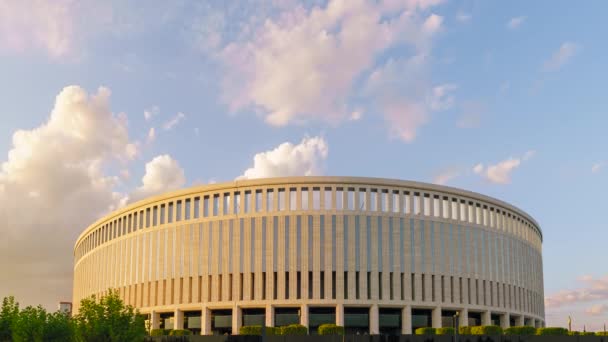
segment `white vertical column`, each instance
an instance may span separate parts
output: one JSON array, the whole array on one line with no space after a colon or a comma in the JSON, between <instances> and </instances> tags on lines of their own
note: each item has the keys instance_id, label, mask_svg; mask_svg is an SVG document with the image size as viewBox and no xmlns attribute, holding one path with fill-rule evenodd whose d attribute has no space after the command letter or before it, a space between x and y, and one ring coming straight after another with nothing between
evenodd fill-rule
<instances>
[{"instance_id":1,"label":"white vertical column","mask_svg":"<svg viewBox=\"0 0 608 342\"><path fill-rule=\"evenodd\" d=\"M336 325L344 327L344 305L342 304L338 304L336 307Z\"/></svg>"},{"instance_id":2,"label":"white vertical column","mask_svg":"<svg viewBox=\"0 0 608 342\"><path fill-rule=\"evenodd\" d=\"M407 306L402 309L402 334L412 334L412 324L411 319L412 321L411 310L411 306Z\"/></svg>"},{"instance_id":3,"label":"white vertical column","mask_svg":"<svg viewBox=\"0 0 608 342\"><path fill-rule=\"evenodd\" d=\"M481 321L482 325L491 325L491 315L490 311L483 311L481 317Z\"/></svg>"},{"instance_id":4,"label":"white vertical column","mask_svg":"<svg viewBox=\"0 0 608 342\"><path fill-rule=\"evenodd\" d=\"M506 329L509 328L509 314L507 313L505 313L500 315L500 326L502 329Z\"/></svg>"},{"instance_id":5,"label":"white vertical column","mask_svg":"<svg viewBox=\"0 0 608 342\"><path fill-rule=\"evenodd\" d=\"M442 308L440 307L435 307L432 311L432 327L437 329L442 327Z\"/></svg>"},{"instance_id":6,"label":"white vertical column","mask_svg":"<svg viewBox=\"0 0 608 342\"><path fill-rule=\"evenodd\" d=\"M239 334L239 331L241 327L242 321L242 310L236 305L234 305L232 309L232 334L235 335ZM209 331L211 332L210 328Z\"/></svg>"},{"instance_id":7,"label":"white vertical column","mask_svg":"<svg viewBox=\"0 0 608 342\"><path fill-rule=\"evenodd\" d=\"M309 305L303 304L300 309L300 324L308 328L309 323L308 306Z\"/></svg>"},{"instance_id":8,"label":"white vertical column","mask_svg":"<svg viewBox=\"0 0 608 342\"><path fill-rule=\"evenodd\" d=\"M183 329L184 317L184 312L178 309L175 309L174 312L174 329L177 330L181 330Z\"/></svg>"},{"instance_id":9,"label":"white vertical column","mask_svg":"<svg viewBox=\"0 0 608 342\"><path fill-rule=\"evenodd\" d=\"M371 305L369 318L370 320L369 324L370 334L373 335L379 334L379 309L377 304Z\"/></svg>"},{"instance_id":10,"label":"white vertical column","mask_svg":"<svg viewBox=\"0 0 608 342\"><path fill-rule=\"evenodd\" d=\"M150 315L150 321L151 319L150 328L153 329L159 329L160 327L160 315L158 312L154 311L152 311Z\"/></svg>"},{"instance_id":11,"label":"white vertical column","mask_svg":"<svg viewBox=\"0 0 608 342\"><path fill-rule=\"evenodd\" d=\"M469 309L465 308L461 310L460 309L459 320L459 326L462 327L467 327L468 325L468 310Z\"/></svg>"},{"instance_id":12,"label":"white vertical column","mask_svg":"<svg viewBox=\"0 0 608 342\"><path fill-rule=\"evenodd\" d=\"M212 333L211 328L211 314L210 310L204 307L203 307L201 311L201 335L209 335Z\"/></svg>"},{"instance_id":13,"label":"white vertical column","mask_svg":"<svg viewBox=\"0 0 608 342\"><path fill-rule=\"evenodd\" d=\"M274 317L274 311L275 311L273 306L269 304L267 304L265 310L265 325L269 327L273 327L275 326Z\"/></svg>"}]
</instances>

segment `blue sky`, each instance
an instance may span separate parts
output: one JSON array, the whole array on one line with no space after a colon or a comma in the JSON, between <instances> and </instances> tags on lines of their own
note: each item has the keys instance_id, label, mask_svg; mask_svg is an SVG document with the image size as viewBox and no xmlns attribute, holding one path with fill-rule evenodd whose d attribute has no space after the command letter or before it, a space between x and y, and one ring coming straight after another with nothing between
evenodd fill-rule
<instances>
[{"instance_id":1,"label":"blue sky","mask_svg":"<svg viewBox=\"0 0 608 342\"><path fill-rule=\"evenodd\" d=\"M569 313L577 324L600 329L608 311L608 273L604 264L607 234L604 191L608 186L608 104L604 79L608 76L605 14L608 4L596 0L574 7L571 2L409 0L405 1L248 1L226 4L221 0L197 3L148 1L145 7L135 2L8 1L0 5L0 164L0 199L8 204L0 228L8 233L2 255L4 260L19 260L0 287L0 296L14 292L24 303L39 302L49 306L70 296L72 242L85 225L104 212L145 195L193 184L226 181L244 175L258 177L308 173L384 177L441 183L490 195L517 205L537 219L544 231L545 287L549 325L564 325ZM52 246L23 257L24 247L41 238ZM40 282L58 290L27 297ZM16 131L25 130L27 138L14 140ZM16 210L28 218L6 218ZM95 101L99 86L107 88ZM89 137L78 137L77 131L88 132ZM47 205L61 199L62 205Z\"/></svg>"}]
</instances>

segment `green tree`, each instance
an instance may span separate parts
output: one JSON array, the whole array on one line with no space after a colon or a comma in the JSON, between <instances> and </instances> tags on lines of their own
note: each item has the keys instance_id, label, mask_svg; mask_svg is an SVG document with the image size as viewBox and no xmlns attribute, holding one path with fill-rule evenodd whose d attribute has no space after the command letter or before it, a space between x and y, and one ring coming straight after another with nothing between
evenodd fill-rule
<instances>
[{"instance_id":1,"label":"green tree","mask_svg":"<svg viewBox=\"0 0 608 342\"><path fill-rule=\"evenodd\" d=\"M47 314L45 309L40 306L36 307L29 306L20 311L20 312L16 319L13 321L12 330L12 335L14 342L38 342L44 340L44 331L46 323Z\"/></svg>"},{"instance_id":2,"label":"green tree","mask_svg":"<svg viewBox=\"0 0 608 342\"><path fill-rule=\"evenodd\" d=\"M3 298L2 307L0 311L0 342L11 341L12 339L12 329L13 323L17 318L19 314L19 304L15 300L13 296Z\"/></svg>"},{"instance_id":3,"label":"green tree","mask_svg":"<svg viewBox=\"0 0 608 342\"><path fill-rule=\"evenodd\" d=\"M76 328L76 332L75 336L77 341L96 342L143 341L146 334L144 320L143 316L139 315L132 306L125 306L123 302L116 291L111 291L108 295L100 298L99 303L94 296L84 299L81 301L78 315L74 317Z\"/></svg>"},{"instance_id":4,"label":"green tree","mask_svg":"<svg viewBox=\"0 0 608 342\"><path fill-rule=\"evenodd\" d=\"M45 341L53 342L68 341L74 341L74 325L72 320L70 316L63 312L59 312L59 311L51 314L47 314L47 319L45 328L44 333L45 337Z\"/></svg>"}]
</instances>

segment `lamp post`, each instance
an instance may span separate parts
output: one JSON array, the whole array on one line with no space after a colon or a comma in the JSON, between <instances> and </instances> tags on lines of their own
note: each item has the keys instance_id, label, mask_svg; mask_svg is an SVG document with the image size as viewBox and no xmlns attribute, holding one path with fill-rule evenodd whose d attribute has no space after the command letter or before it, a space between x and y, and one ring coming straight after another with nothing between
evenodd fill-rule
<instances>
[{"instance_id":1,"label":"lamp post","mask_svg":"<svg viewBox=\"0 0 608 342\"><path fill-rule=\"evenodd\" d=\"M456 311L455 315L453 316L454 332L454 341L456 342L458 341L459 325L459 311Z\"/></svg>"}]
</instances>

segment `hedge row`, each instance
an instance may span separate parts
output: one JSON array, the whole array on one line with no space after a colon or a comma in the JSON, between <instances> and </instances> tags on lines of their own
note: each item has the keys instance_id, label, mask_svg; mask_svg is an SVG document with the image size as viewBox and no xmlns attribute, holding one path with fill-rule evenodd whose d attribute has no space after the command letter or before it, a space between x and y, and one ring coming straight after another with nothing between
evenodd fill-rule
<instances>
[{"instance_id":1,"label":"hedge row","mask_svg":"<svg viewBox=\"0 0 608 342\"><path fill-rule=\"evenodd\" d=\"M298 324L287 325L289 326L277 327L266 327L266 335L307 335L308 330L305 326ZM242 326L239 330L239 335L262 335L262 326L257 325L253 326Z\"/></svg>"},{"instance_id":2,"label":"hedge row","mask_svg":"<svg viewBox=\"0 0 608 342\"><path fill-rule=\"evenodd\" d=\"M163 329L154 329L150 331L150 336L181 336L192 335L192 332L189 330L183 330Z\"/></svg>"},{"instance_id":3,"label":"hedge row","mask_svg":"<svg viewBox=\"0 0 608 342\"><path fill-rule=\"evenodd\" d=\"M319 325L318 331L319 335L344 335L345 333L344 327L333 324L324 324L320 326Z\"/></svg>"},{"instance_id":4,"label":"hedge row","mask_svg":"<svg viewBox=\"0 0 608 342\"><path fill-rule=\"evenodd\" d=\"M595 333L591 332L580 332L576 331L570 332L565 328L557 327L536 328L527 326L523 326L511 327L504 330L500 327L491 325L489 326L473 326L459 327L459 334L463 335L541 335L565 336L566 335L587 335L608 336L608 333L600 332ZM441 328L422 327L415 330L415 335L454 335L454 328L449 327Z\"/></svg>"}]
</instances>

